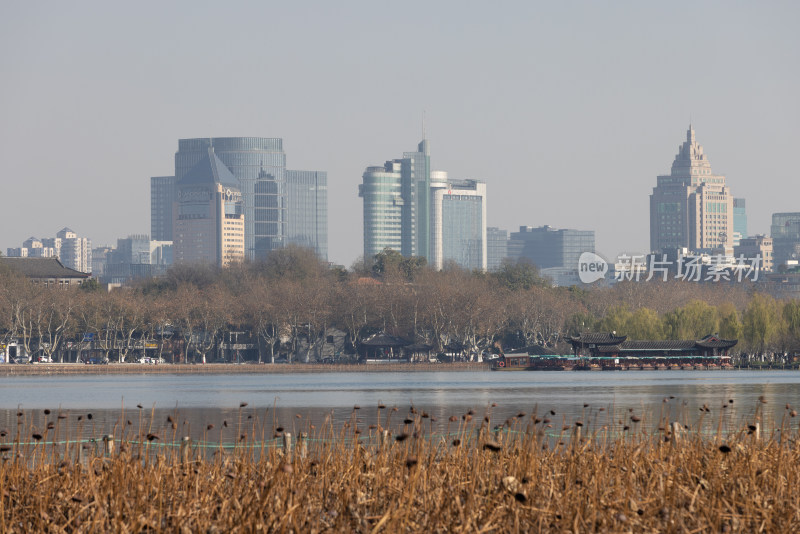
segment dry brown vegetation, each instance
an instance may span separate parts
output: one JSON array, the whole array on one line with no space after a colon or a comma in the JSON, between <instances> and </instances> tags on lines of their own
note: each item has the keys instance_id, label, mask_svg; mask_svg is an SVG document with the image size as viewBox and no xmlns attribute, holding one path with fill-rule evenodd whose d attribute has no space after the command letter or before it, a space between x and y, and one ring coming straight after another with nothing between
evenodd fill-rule
<instances>
[{"instance_id":1,"label":"dry brown vegetation","mask_svg":"<svg viewBox=\"0 0 800 534\"><path fill-rule=\"evenodd\" d=\"M175 438L140 431L137 438L122 436L113 449L94 456L46 444L48 433L27 443L20 440L29 427L13 438L4 435L0 480L1 532L146 532L169 531L194 532L623 532L792 532L800 528L800 451L795 413L789 406L777 431L762 434L760 413L723 433L726 422L707 420L718 431L700 435L692 430L709 426L702 408L694 426L627 410L625 420L601 426L589 417L558 426L556 414L519 414L495 428L489 408L484 417L472 411L451 419L446 432L431 434L432 418L414 408L406 417L380 406L373 426L360 423L358 407L343 428L304 426L311 436L284 449L282 428L256 442L253 434L242 432L237 447L208 453L188 446L157 447Z\"/></svg>"}]
</instances>

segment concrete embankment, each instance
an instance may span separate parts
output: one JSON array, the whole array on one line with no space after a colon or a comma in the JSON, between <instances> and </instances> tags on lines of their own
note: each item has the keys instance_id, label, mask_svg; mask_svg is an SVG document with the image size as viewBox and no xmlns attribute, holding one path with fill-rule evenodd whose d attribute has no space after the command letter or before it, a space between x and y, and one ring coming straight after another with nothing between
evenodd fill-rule
<instances>
[{"instance_id":1,"label":"concrete embankment","mask_svg":"<svg viewBox=\"0 0 800 534\"><path fill-rule=\"evenodd\" d=\"M154 365L131 363L100 365L69 364L10 364L0 365L0 376L67 375L148 374L277 374L343 372L421 372L450 371L484 371L489 369L488 363L460 362L458 363L407 363L342 365L318 364L197 364L166 364Z\"/></svg>"}]
</instances>

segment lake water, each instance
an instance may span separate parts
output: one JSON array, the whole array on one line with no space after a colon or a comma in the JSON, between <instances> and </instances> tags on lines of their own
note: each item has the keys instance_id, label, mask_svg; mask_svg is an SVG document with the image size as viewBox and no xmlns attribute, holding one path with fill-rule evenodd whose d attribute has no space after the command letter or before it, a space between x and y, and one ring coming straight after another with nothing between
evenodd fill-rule
<instances>
[{"instance_id":1,"label":"lake water","mask_svg":"<svg viewBox=\"0 0 800 534\"><path fill-rule=\"evenodd\" d=\"M547 413L556 431L579 420L589 427L624 423L632 412L655 424L661 415L669 412L670 418L692 424L703 414L708 424L717 425L721 420L730 432L753 420L757 406L765 429L778 424L789 412L784 405L800 408L800 371L637 371L615 372L493 372L488 371L383 373L345 373L206 375L169 374L0 377L0 427L12 436L18 427L44 429L50 421L83 436L115 433L143 426L160 434L229 441L244 433L272 437L275 426L296 432L320 426L328 419L338 427L348 421L366 428L378 421L392 428L399 426L412 406L436 419L426 421L431 432L444 429L453 415L460 419L470 408L479 420L490 410L492 426L520 414ZM705 404L711 412L699 412ZM799 419L786 419L796 426ZM378 411L379 403L388 407Z\"/></svg>"}]
</instances>

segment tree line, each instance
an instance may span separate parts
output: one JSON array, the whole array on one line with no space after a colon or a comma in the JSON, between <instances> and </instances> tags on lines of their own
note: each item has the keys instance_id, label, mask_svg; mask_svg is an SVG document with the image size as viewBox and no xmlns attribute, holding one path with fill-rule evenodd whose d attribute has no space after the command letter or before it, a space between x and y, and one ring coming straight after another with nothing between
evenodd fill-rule
<instances>
[{"instance_id":1,"label":"tree line","mask_svg":"<svg viewBox=\"0 0 800 534\"><path fill-rule=\"evenodd\" d=\"M59 358L65 346L90 334L94 344L114 361L127 361L142 347L142 340L161 340L167 332L180 342L182 360L213 358L215 347L229 338L228 332L243 331L258 348L254 357L260 361L272 361L281 353L308 362L332 327L346 333L348 353L354 353L366 336L381 331L432 347L434 354L450 346L463 347L465 355L482 351L500 352L536 344L564 350L566 337L589 331L615 332L633 339L699 339L709 334L740 341L735 350L761 354L800 351L800 300L779 301L757 291L755 284L700 284L682 281L621 282L612 287L580 288L551 287L530 262L506 262L495 272L469 272L450 264L440 271L429 268L421 258L404 258L390 249L348 269L327 266L308 249L289 247L271 253L264 261L240 263L224 269L177 264L164 277L144 280L106 293L90 280L78 289L60 290L40 286L8 270L0 273L0 341L16 340L29 353Z\"/></svg>"}]
</instances>

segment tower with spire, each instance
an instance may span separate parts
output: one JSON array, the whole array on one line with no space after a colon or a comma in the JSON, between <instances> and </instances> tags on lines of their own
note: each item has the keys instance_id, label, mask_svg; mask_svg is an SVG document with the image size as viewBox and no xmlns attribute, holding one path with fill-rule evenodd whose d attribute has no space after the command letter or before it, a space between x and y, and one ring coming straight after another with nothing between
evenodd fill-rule
<instances>
[{"instance_id":1,"label":"tower with spire","mask_svg":"<svg viewBox=\"0 0 800 534\"><path fill-rule=\"evenodd\" d=\"M670 175L657 176L657 184L650 197L650 248L654 253L667 249L687 248L694 252L710 251L732 253L733 241L733 197L726 183L725 176L714 174L702 147L696 140L695 131L690 122L685 141L679 148L672 165Z\"/></svg>"}]
</instances>

